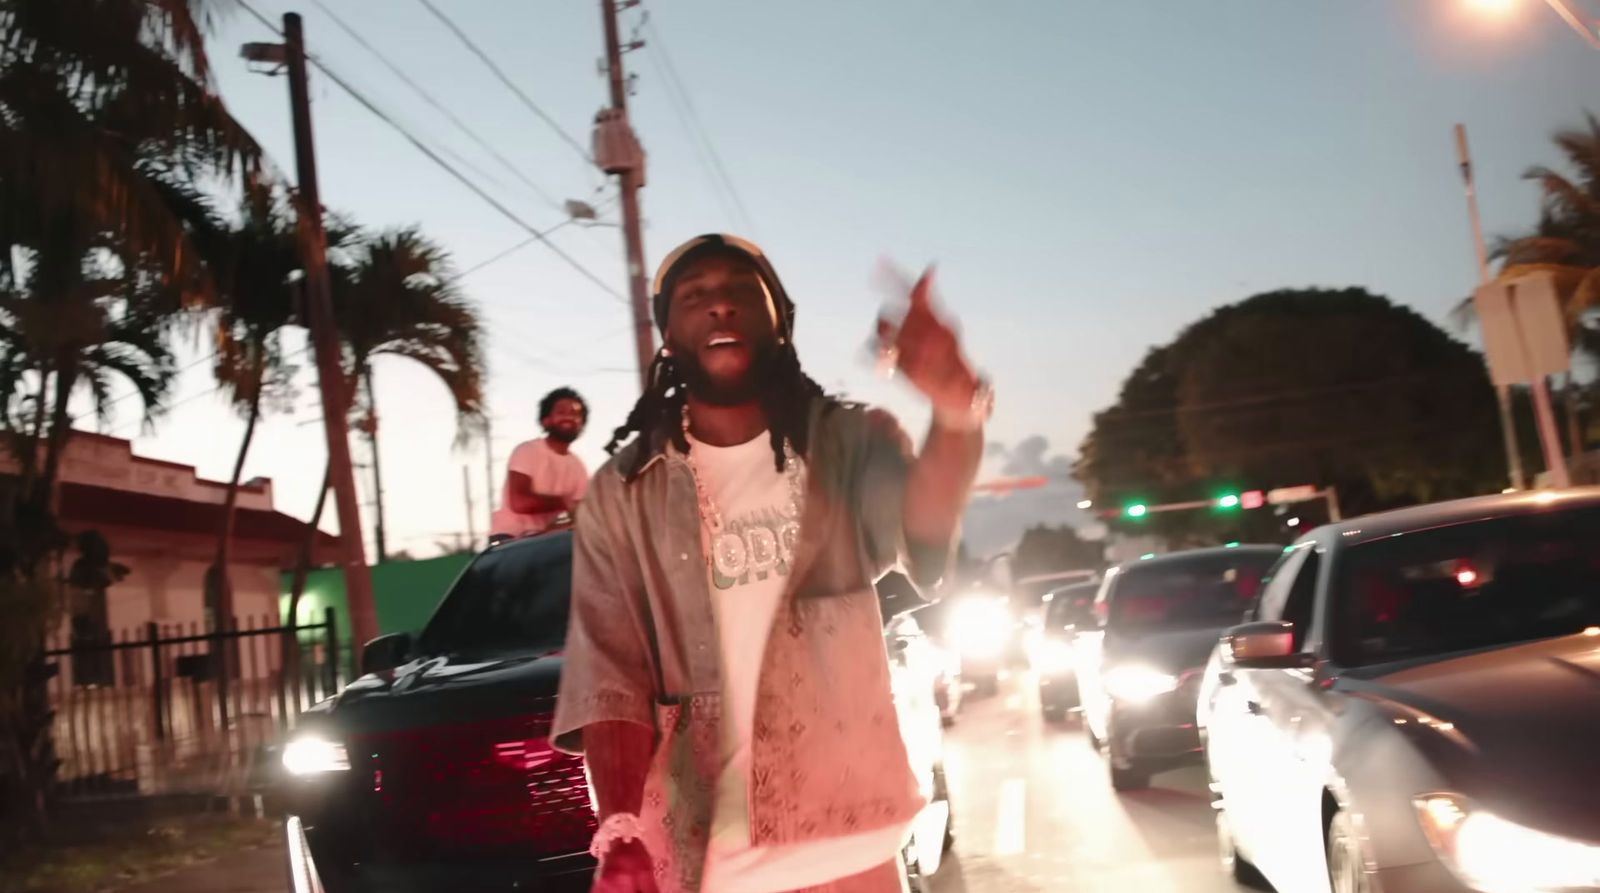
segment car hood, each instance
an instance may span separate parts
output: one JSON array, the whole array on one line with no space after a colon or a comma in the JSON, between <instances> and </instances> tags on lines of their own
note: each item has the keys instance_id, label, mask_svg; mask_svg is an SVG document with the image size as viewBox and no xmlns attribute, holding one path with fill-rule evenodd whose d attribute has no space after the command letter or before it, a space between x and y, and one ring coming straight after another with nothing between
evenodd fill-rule
<instances>
[{"instance_id":1,"label":"car hood","mask_svg":"<svg viewBox=\"0 0 1600 893\"><path fill-rule=\"evenodd\" d=\"M1590 839L1600 822L1600 803L1592 795L1600 785L1600 760L1595 760L1595 742L1600 741L1600 637L1578 635L1473 653L1387 671L1376 667L1347 678L1342 689L1385 707L1397 725L1403 725L1440 770L1457 788L1505 817L1559 833L1578 833Z\"/></svg>"},{"instance_id":2,"label":"car hood","mask_svg":"<svg viewBox=\"0 0 1600 893\"><path fill-rule=\"evenodd\" d=\"M325 716L346 733L372 733L427 726L463 723L510 716L552 712L563 660L558 653L522 653L490 657L470 656L442 656L416 659L391 671L365 675L342 691Z\"/></svg>"},{"instance_id":3,"label":"car hood","mask_svg":"<svg viewBox=\"0 0 1600 893\"><path fill-rule=\"evenodd\" d=\"M1177 675L1189 670L1203 668L1224 630L1220 627L1207 627L1170 630L1141 631L1132 635L1113 630L1108 631L1104 639L1103 661L1107 664L1138 663L1166 673Z\"/></svg>"}]
</instances>

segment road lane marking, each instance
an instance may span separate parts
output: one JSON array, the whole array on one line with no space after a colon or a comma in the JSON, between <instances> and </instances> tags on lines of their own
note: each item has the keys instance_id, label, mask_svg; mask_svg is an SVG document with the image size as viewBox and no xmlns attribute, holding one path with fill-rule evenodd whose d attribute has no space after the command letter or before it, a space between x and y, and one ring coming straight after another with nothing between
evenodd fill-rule
<instances>
[{"instance_id":1,"label":"road lane marking","mask_svg":"<svg viewBox=\"0 0 1600 893\"><path fill-rule=\"evenodd\" d=\"M1012 778L1005 781L1001 787L993 850L995 856L1009 856L1020 855L1025 851L1026 833L1026 786L1021 778Z\"/></svg>"}]
</instances>

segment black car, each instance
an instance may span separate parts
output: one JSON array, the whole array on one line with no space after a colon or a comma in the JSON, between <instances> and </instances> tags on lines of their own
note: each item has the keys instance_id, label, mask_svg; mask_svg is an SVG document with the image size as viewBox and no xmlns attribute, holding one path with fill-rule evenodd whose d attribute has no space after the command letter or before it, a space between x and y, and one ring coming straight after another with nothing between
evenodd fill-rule
<instances>
[{"instance_id":1,"label":"black car","mask_svg":"<svg viewBox=\"0 0 1600 893\"><path fill-rule=\"evenodd\" d=\"M1093 604L1101 584L1086 582L1060 588L1046 595L1038 638L1031 651L1030 660L1037 682L1042 713L1046 720L1057 721L1081 705L1075 662L1075 642L1079 631L1094 627Z\"/></svg>"},{"instance_id":2,"label":"black car","mask_svg":"<svg viewBox=\"0 0 1600 893\"><path fill-rule=\"evenodd\" d=\"M1255 621L1229 631L1206 673L1203 716L1224 863L1243 875L1251 861L1276 889L1437 893L1512 891L1575 893L1600 889L1600 626L1600 489L1477 498L1359 518L1311 531L1286 554L1264 588Z\"/></svg>"},{"instance_id":3,"label":"black car","mask_svg":"<svg viewBox=\"0 0 1600 893\"><path fill-rule=\"evenodd\" d=\"M1201 751L1195 716L1199 678L1223 630L1237 624L1254 605L1263 577L1284 550L1275 546L1238 546L1173 553L1126 563L1108 570L1093 605L1096 629L1077 635L1075 649L1084 718L1090 741L1105 754L1113 787L1120 791L1146 788L1152 774L1199 760Z\"/></svg>"},{"instance_id":4,"label":"black car","mask_svg":"<svg viewBox=\"0 0 1600 893\"><path fill-rule=\"evenodd\" d=\"M564 531L494 544L468 564L421 633L382 636L363 649L363 676L334 697L313 707L281 750L291 814L287 821L289 871L293 893L421 893L425 891L588 891L595 864L586 852L597 827L582 759L554 751L548 738L558 687L570 606L572 533ZM895 656L895 694L903 734L931 803L904 852L915 887L936 871L949 839L947 794L943 782L941 734L932 681L904 624L892 624L885 636Z\"/></svg>"},{"instance_id":5,"label":"black car","mask_svg":"<svg viewBox=\"0 0 1600 893\"><path fill-rule=\"evenodd\" d=\"M434 891L587 890L595 863L586 853L596 825L581 759L556 752L548 738L561 666L570 599L571 533L564 532L494 545L475 559L451 588L420 636L389 635L367 645L362 678L312 709L282 752L292 813L286 825L294 893L362 891Z\"/></svg>"}]
</instances>

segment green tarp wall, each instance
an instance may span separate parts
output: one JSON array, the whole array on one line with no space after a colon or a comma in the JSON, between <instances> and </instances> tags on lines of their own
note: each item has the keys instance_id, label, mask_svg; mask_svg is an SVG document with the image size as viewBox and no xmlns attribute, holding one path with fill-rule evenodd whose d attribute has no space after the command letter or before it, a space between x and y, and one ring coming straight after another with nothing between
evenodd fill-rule
<instances>
[{"instance_id":1,"label":"green tarp wall","mask_svg":"<svg viewBox=\"0 0 1600 893\"><path fill-rule=\"evenodd\" d=\"M468 553L421 560L383 562L371 568L380 633L419 632L449 587L473 556ZM340 640L347 643L351 627L342 571L337 568L323 568L310 572L298 609L300 624L321 623L327 608L334 608ZM293 574L285 572L281 579L280 614L286 622Z\"/></svg>"}]
</instances>

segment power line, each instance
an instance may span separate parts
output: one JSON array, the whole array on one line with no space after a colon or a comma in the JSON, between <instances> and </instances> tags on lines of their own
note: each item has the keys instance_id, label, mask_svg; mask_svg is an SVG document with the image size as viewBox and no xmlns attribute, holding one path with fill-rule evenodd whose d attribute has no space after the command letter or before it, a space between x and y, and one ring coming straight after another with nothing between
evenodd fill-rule
<instances>
[{"instance_id":1,"label":"power line","mask_svg":"<svg viewBox=\"0 0 1600 893\"><path fill-rule=\"evenodd\" d=\"M74 425L92 416L97 415L102 411L137 396L141 396L141 392L135 389L105 402L94 409L88 410L69 419L69 425ZM175 370L173 374L176 377L215 358L218 354L214 350Z\"/></svg>"},{"instance_id":2,"label":"power line","mask_svg":"<svg viewBox=\"0 0 1600 893\"><path fill-rule=\"evenodd\" d=\"M408 74L368 41L356 30L336 14L321 0L311 1L352 39L374 56L389 71L432 107L443 115L460 131L496 160L508 171L531 189L544 201L558 211L565 213L564 205L543 189L512 162L413 79Z\"/></svg>"},{"instance_id":3,"label":"power line","mask_svg":"<svg viewBox=\"0 0 1600 893\"><path fill-rule=\"evenodd\" d=\"M514 93L526 108L546 124L593 169L595 164L588 150L569 134L548 114L535 103L481 48L444 13L428 0L418 0L424 7L453 33L464 46L484 63L502 84Z\"/></svg>"},{"instance_id":4,"label":"power line","mask_svg":"<svg viewBox=\"0 0 1600 893\"><path fill-rule=\"evenodd\" d=\"M691 142L695 143L702 165L706 166L708 160L714 186L719 182L727 196L731 198L742 226L753 232L754 223L719 154L716 150L686 88L678 74L659 31L646 13L642 24L649 33L649 43L658 51L651 54L658 66L668 87L667 92L681 123L690 133Z\"/></svg>"},{"instance_id":5,"label":"power line","mask_svg":"<svg viewBox=\"0 0 1600 893\"><path fill-rule=\"evenodd\" d=\"M541 242L571 267L624 306L629 306L628 298L546 237L563 223L542 232L528 223L446 161L435 151L332 70L317 56L307 53L308 61L371 113L393 129L437 165L477 195L502 215ZM240 6L275 34L282 33L246 0L238 0Z\"/></svg>"},{"instance_id":6,"label":"power line","mask_svg":"<svg viewBox=\"0 0 1600 893\"><path fill-rule=\"evenodd\" d=\"M479 271L510 256L538 240L531 236L449 277L447 281L451 283L458 282ZM213 350L174 371L175 377L217 358L217 351ZM221 384L162 409L169 410L185 404L203 395L217 392L223 388ZM138 390L133 390L107 401L102 408L108 408L141 394ZM96 414L99 410L89 410L72 418L69 424L75 424ZM285 359L300 356L310 348L303 348L285 355ZM552 228L551 232L575 223L569 220ZM122 423L111 430L118 430L127 423Z\"/></svg>"}]
</instances>

